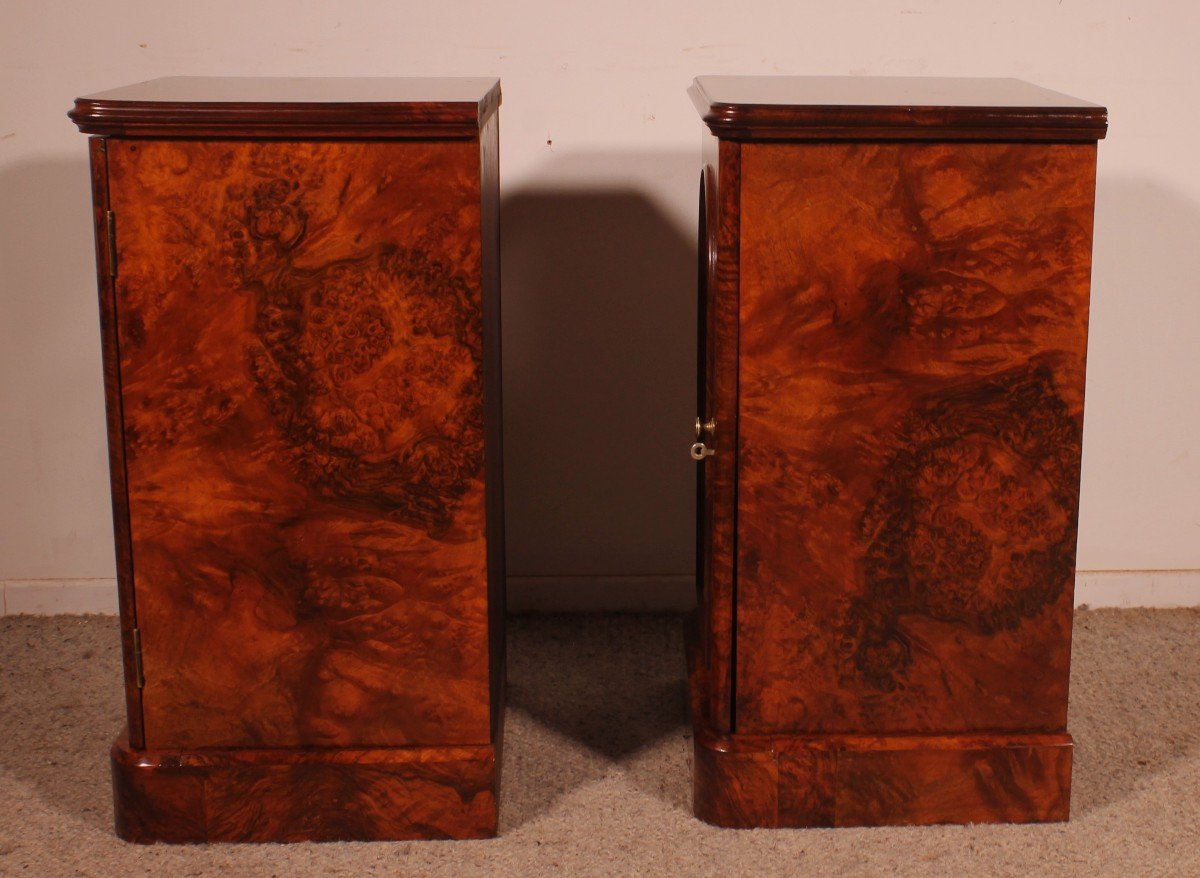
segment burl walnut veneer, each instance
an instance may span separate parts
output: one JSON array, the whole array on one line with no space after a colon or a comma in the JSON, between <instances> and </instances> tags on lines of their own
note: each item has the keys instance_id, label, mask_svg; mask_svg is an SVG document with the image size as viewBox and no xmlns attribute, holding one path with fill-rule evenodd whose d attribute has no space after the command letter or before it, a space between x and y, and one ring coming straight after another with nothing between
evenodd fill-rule
<instances>
[{"instance_id":1,"label":"burl walnut veneer","mask_svg":"<svg viewBox=\"0 0 1200 878\"><path fill-rule=\"evenodd\" d=\"M79 99L70 116L90 138L109 441L128 721L112 753L117 833L133 841L264 841L481 837L494 834L504 680L497 199L499 83L492 79L174 79L152 81Z\"/></svg>"},{"instance_id":2,"label":"burl walnut veneer","mask_svg":"<svg viewBox=\"0 0 1200 878\"><path fill-rule=\"evenodd\" d=\"M1068 818L1072 743L1066 727L1096 152L1107 126L1105 109L1014 80L702 77L691 92L707 126L701 196L701 374L695 457L699 458L699 605L689 636L697 815L714 824L748 827L1051 821Z\"/></svg>"}]
</instances>

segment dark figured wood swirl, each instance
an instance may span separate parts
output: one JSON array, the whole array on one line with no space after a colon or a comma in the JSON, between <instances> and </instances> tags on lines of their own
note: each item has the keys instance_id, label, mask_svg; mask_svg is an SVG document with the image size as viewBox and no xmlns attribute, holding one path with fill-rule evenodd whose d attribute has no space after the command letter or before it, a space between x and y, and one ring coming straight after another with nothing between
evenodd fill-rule
<instances>
[{"instance_id":1,"label":"dark figured wood swirl","mask_svg":"<svg viewBox=\"0 0 1200 878\"><path fill-rule=\"evenodd\" d=\"M482 438L480 367L481 305L467 280L422 250L386 244L364 254L298 271L292 253L304 244L308 216L303 202L309 181L280 177L255 185L243 213L241 204L229 218L228 236L236 275L255 299L254 338L245 348L249 370L289 448L292 467L311 489L334 498L386 501L391 517L435 533L449 525L451 512L478 471ZM407 443L396 433L421 427ZM387 357L401 345L409 349L403 358Z\"/></svg>"},{"instance_id":2,"label":"dark figured wood swirl","mask_svg":"<svg viewBox=\"0 0 1200 878\"><path fill-rule=\"evenodd\" d=\"M488 745L491 739L482 369L480 148L478 142L111 141L108 148L110 199L117 218L118 272L116 294L133 573L145 668L144 731L147 748L372 747L431 744Z\"/></svg>"},{"instance_id":3,"label":"dark figured wood swirl","mask_svg":"<svg viewBox=\"0 0 1200 878\"><path fill-rule=\"evenodd\" d=\"M704 165L717 169L717 192L704 206L716 271L703 273L701 416L717 413L716 455L700 465L700 607L689 628L688 656L695 743L694 812L713 824L734 827L830 826L1067 820L1073 744L1066 728L1096 152L1108 122L1105 108L1012 80L789 77L705 77L691 91L706 125Z\"/></svg>"},{"instance_id":4,"label":"dark figured wood swirl","mask_svg":"<svg viewBox=\"0 0 1200 878\"><path fill-rule=\"evenodd\" d=\"M851 686L859 679L881 692L896 692L913 663L913 643L904 630L904 617L922 616L984 636L1015 630L1053 604L1073 577L1081 424L1055 392L1050 368L1030 365L944 393L914 407L896 436L897 450L887 463L861 522L863 539L869 540L863 559L865 591L851 600L843 633L856 672L844 676Z\"/></svg>"},{"instance_id":5,"label":"dark figured wood swirl","mask_svg":"<svg viewBox=\"0 0 1200 878\"><path fill-rule=\"evenodd\" d=\"M975 144L751 144L742 144L736 729L737 733L955 733L979 730L1063 731L1065 727L1082 419L1095 145Z\"/></svg>"}]
</instances>

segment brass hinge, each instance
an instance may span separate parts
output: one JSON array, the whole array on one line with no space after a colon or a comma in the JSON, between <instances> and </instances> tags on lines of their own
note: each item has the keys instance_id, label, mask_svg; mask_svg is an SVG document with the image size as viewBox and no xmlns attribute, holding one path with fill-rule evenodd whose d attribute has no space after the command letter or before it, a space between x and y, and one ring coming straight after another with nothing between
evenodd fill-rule
<instances>
[{"instance_id":1,"label":"brass hinge","mask_svg":"<svg viewBox=\"0 0 1200 878\"><path fill-rule=\"evenodd\" d=\"M144 687L145 683L143 668L140 629L134 628L131 633L132 635L132 647L136 684L139 689Z\"/></svg>"},{"instance_id":2,"label":"brass hinge","mask_svg":"<svg viewBox=\"0 0 1200 878\"><path fill-rule=\"evenodd\" d=\"M117 274L117 252L115 236L115 213L111 210L106 211L106 228L108 259L109 276L114 278Z\"/></svg>"},{"instance_id":3,"label":"brass hinge","mask_svg":"<svg viewBox=\"0 0 1200 878\"><path fill-rule=\"evenodd\" d=\"M701 440L706 432L715 441L716 422L713 418L705 422L698 416L694 423L694 434L697 441L690 447L690 456L697 461L701 461L716 454L715 450L709 447Z\"/></svg>"}]
</instances>

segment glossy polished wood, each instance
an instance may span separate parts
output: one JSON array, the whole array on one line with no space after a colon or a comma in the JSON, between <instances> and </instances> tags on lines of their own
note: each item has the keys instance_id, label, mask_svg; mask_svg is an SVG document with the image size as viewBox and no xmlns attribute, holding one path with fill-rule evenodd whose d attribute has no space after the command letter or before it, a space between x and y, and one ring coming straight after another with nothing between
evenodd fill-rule
<instances>
[{"instance_id":1,"label":"glossy polished wood","mask_svg":"<svg viewBox=\"0 0 1200 878\"><path fill-rule=\"evenodd\" d=\"M109 245L108 213L110 209L106 138L93 137L88 139L92 188L98 299L102 347L103 376L105 396L107 440L122 648L123 675L128 724L128 738L138 746L143 744L141 697L135 656L136 602L133 582L125 450L124 423L122 409L116 298L114 281L115 265Z\"/></svg>"},{"instance_id":2,"label":"glossy polished wood","mask_svg":"<svg viewBox=\"0 0 1200 878\"><path fill-rule=\"evenodd\" d=\"M123 734L111 750L117 835L125 840L139 843L274 842L485 838L495 834L498 773L493 745L370 749L258 749L173 751L132 749Z\"/></svg>"},{"instance_id":3,"label":"glossy polished wood","mask_svg":"<svg viewBox=\"0 0 1200 878\"><path fill-rule=\"evenodd\" d=\"M187 136L206 137L328 137L341 139L380 136L392 138L475 138L500 104L499 80L492 78L315 78L293 77L167 77L77 98L69 116L84 133L155 137Z\"/></svg>"},{"instance_id":4,"label":"glossy polished wood","mask_svg":"<svg viewBox=\"0 0 1200 878\"><path fill-rule=\"evenodd\" d=\"M1014 79L909 77L708 76L696 78L689 94L707 125L722 138L742 140L767 140L876 139L1092 141L1105 137L1108 113L1103 107Z\"/></svg>"},{"instance_id":5,"label":"glossy polished wood","mask_svg":"<svg viewBox=\"0 0 1200 878\"><path fill-rule=\"evenodd\" d=\"M438 742L487 743L490 729L484 489L479 150L473 143L120 142L108 144L110 199L120 223L117 241L120 353L134 575L146 682L142 699L148 747L389 746Z\"/></svg>"},{"instance_id":6,"label":"glossy polished wood","mask_svg":"<svg viewBox=\"0 0 1200 878\"><path fill-rule=\"evenodd\" d=\"M702 178L702 205L707 221L701 243L701 264L699 412L703 421L715 423L715 431L700 437L717 452L708 465L698 467L698 547L697 574L699 581L695 618L691 623L690 669L691 687L699 695L694 711L712 728L725 732L731 730L734 665L734 633L732 616L727 609L733 602L735 542L735 456L728 452L737 447L736 431L738 331L738 270L737 245L739 233L737 199L740 170L740 144L720 144L713 137L705 146L716 151Z\"/></svg>"},{"instance_id":7,"label":"glossy polished wood","mask_svg":"<svg viewBox=\"0 0 1200 878\"><path fill-rule=\"evenodd\" d=\"M1069 816L1072 750L1068 734L894 736L719 736L700 730L694 744L694 798L697 817L715 825L730 828L834 827L955 823L1013 823L1065 821Z\"/></svg>"},{"instance_id":8,"label":"glossy polished wood","mask_svg":"<svg viewBox=\"0 0 1200 878\"><path fill-rule=\"evenodd\" d=\"M726 331L734 354L722 361L710 342L703 380L728 387L736 417L726 418L701 488L732 466L733 508L715 509L703 494L700 600L689 649L693 721L697 727L696 811L711 822L738 827L1067 819L1071 740L1066 727L1096 153L1095 143L936 141L886 142L866 127L861 142L717 138L718 195L706 203L705 226L732 230L709 240L712 263L735 266L723 285L712 274L701 293L704 312L736 311ZM733 558L719 562L722 529L733 534ZM728 647L732 681L723 678L722 645ZM713 581L713 571L727 571L729 585ZM735 153L737 174L722 173Z\"/></svg>"},{"instance_id":9,"label":"glossy polished wood","mask_svg":"<svg viewBox=\"0 0 1200 878\"><path fill-rule=\"evenodd\" d=\"M1094 145L962 144L743 145L741 334L738 505L738 730L748 732L939 732L1065 728L1081 442L1095 156Z\"/></svg>"},{"instance_id":10,"label":"glossy polished wood","mask_svg":"<svg viewBox=\"0 0 1200 878\"><path fill-rule=\"evenodd\" d=\"M488 634L492 741L499 742L503 732L503 706L506 700L506 561L504 519L503 430L500 283L500 222L499 123L497 114L492 114L480 130L481 252L483 399L484 403L485 509L488 525L486 539Z\"/></svg>"},{"instance_id":11,"label":"glossy polished wood","mask_svg":"<svg viewBox=\"0 0 1200 878\"><path fill-rule=\"evenodd\" d=\"M117 771L118 821L140 840L463 837L495 831L495 771L504 696L502 491L500 453L497 124L493 113L471 139L300 140L92 138L93 180L129 722L121 766L140 765L136 783ZM343 783L360 799L376 798L402 814L346 817L312 813L313 791ZM170 823L179 762L205 767L204 808ZM249 829L250 815L214 824L218 786L230 800L257 795L279 813ZM437 804L456 783L490 791L460 814ZM369 750L398 765L377 778L344 754ZM274 754L271 771L233 770L261 750ZM444 763L432 781L409 773L411 761ZM474 756L446 756L447 748L468 748Z\"/></svg>"}]
</instances>

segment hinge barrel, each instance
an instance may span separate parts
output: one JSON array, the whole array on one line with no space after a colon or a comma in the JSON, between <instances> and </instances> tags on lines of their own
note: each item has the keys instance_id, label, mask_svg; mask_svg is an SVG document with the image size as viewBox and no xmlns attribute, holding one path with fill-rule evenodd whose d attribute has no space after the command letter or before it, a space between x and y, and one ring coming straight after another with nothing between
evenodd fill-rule
<instances>
[{"instance_id":1,"label":"hinge barrel","mask_svg":"<svg viewBox=\"0 0 1200 878\"><path fill-rule=\"evenodd\" d=\"M145 681L143 669L140 629L134 628L131 633L132 635L132 648L134 664L136 687L144 689Z\"/></svg>"},{"instance_id":2,"label":"hinge barrel","mask_svg":"<svg viewBox=\"0 0 1200 878\"><path fill-rule=\"evenodd\" d=\"M106 211L106 230L108 262L108 272L110 277L115 277L117 274L117 252L115 236L115 213L111 210Z\"/></svg>"}]
</instances>

